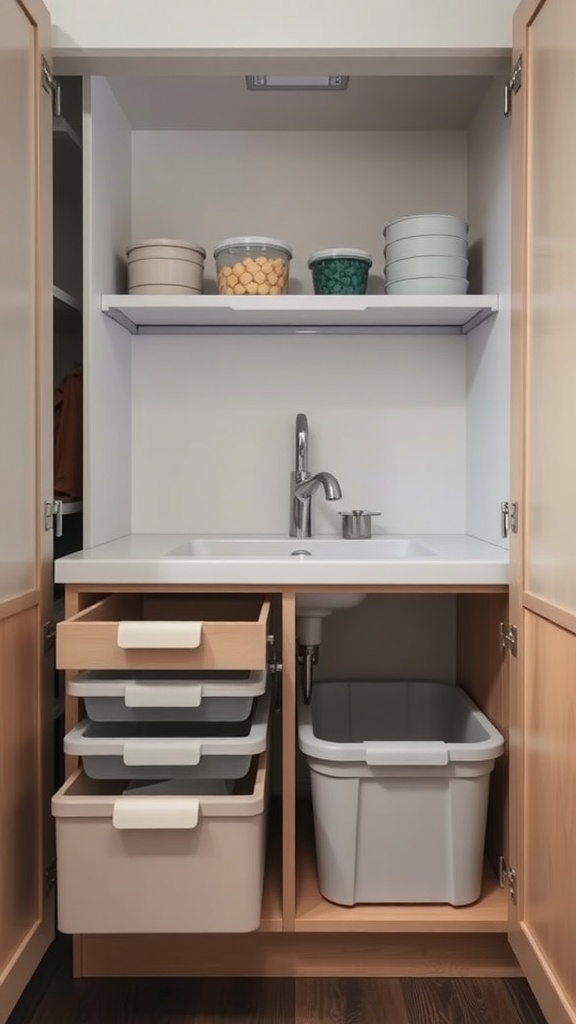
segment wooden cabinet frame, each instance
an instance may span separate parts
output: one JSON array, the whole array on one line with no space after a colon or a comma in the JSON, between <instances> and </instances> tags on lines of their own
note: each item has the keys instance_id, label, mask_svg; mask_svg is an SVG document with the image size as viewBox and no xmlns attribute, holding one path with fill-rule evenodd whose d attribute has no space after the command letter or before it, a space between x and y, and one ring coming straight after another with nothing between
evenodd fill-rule
<instances>
[{"instance_id":1,"label":"wooden cabinet frame","mask_svg":"<svg viewBox=\"0 0 576 1024\"><path fill-rule=\"evenodd\" d=\"M508 898L499 885L495 868L507 841L507 784L505 760L493 777L485 882L481 899L470 907L391 905L339 907L323 899L317 887L309 806L296 799L296 657L295 612L296 592L332 589L327 587L237 586L111 587L67 586L66 617L74 616L105 593L178 593L226 595L257 594L271 600L274 645L283 665L281 694L282 796L277 816L273 814L260 931L246 935L122 936L83 935L74 938L76 976L170 975L353 976L514 976L521 973L508 944ZM503 732L507 733L507 664L500 646L500 623L507 610L507 589L502 586L470 587L338 587L372 593L457 593L458 680ZM68 728L78 719L78 701L67 697Z\"/></svg>"}]
</instances>

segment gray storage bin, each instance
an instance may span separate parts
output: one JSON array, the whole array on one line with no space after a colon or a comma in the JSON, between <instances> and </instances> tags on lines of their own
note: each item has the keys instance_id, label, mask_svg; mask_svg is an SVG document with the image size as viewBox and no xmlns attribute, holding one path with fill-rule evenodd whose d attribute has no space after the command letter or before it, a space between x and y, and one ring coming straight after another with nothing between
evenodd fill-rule
<instances>
[{"instance_id":1,"label":"gray storage bin","mask_svg":"<svg viewBox=\"0 0 576 1024\"><path fill-rule=\"evenodd\" d=\"M96 722L164 722L175 721L198 722L242 722L248 719L252 711L254 699L264 693L266 686L266 670L169 672L165 671L132 671L97 670L80 673L68 683L67 691L71 696L83 698L87 717Z\"/></svg>"},{"instance_id":2,"label":"gray storage bin","mask_svg":"<svg viewBox=\"0 0 576 1024\"><path fill-rule=\"evenodd\" d=\"M433 682L326 682L314 682L311 706L299 701L299 743L310 769L320 891L328 899L339 904L447 902L457 906L472 903L480 896L490 773L503 750L503 737L458 686Z\"/></svg>"},{"instance_id":3,"label":"gray storage bin","mask_svg":"<svg viewBox=\"0 0 576 1024\"><path fill-rule=\"evenodd\" d=\"M235 779L243 777L249 770L252 757L266 749L271 696L267 693L256 699L252 718L246 723L241 723L234 729L241 735L230 735L230 725L194 723L139 723L93 722L84 718L64 737L64 753L81 757L86 776L96 779L138 779L155 780L188 778Z\"/></svg>"}]
</instances>

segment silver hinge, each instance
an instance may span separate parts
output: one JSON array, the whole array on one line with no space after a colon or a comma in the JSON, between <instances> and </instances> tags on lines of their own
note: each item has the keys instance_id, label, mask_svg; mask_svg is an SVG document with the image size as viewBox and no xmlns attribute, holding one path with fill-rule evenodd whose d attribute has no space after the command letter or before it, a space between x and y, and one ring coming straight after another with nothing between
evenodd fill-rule
<instances>
[{"instance_id":1,"label":"silver hinge","mask_svg":"<svg viewBox=\"0 0 576 1024\"><path fill-rule=\"evenodd\" d=\"M503 649L509 651L515 658L517 655L517 627L513 625L507 626L509 625L501 621L500 626L500 634L501 646Z\"/></svg>"},{"instance_id":2,"label":"silver hinge","mask_svg":"<svg viewBox=\"0 0 576 1024\"><path fill-rule=\"evenodd\" d=\"M518 502L514 502L510 503L506 501L501 503L501 535L504 540L512 533L516 534L518 531L518 523L519 515Z\"/></svg>"},{"instance_id":3,"label":"silver hinge","mask_svg":"<svg viewBox=\"0 0 576 1024\"><path fill-rule=\"evenodd\" d=\"M54 500L44 502L44 529L48 531L55 528L55 536L61 538L62 534L63 501L59 499Z\"/></svg>"},{"instance_id":4,"label":"silver hinge","mask_svg":"<svg viewBox=\"0 0 576 1024\"><path fill-rule=\"evenodd\" d=\"M520 89L522 82L522 56L520 56L514 68L510 77L505 85L504 104L504 115L508 117L512 111L512 98Z\"/></svg>"},{"instance_id":5,"label":"silver hinge","mask_svg":"<svg viewBox=\"0 0 576 1024\"><path fill-rule=\"evenodd\" d=\"M57 879L56 861L54 860L45 871L44 876L44 893L46 897L55 887Z\"/></svg>"},{"instance_id":6,"label":"silver hinge","mask_svg":"<svg viewBox=\"0 0 576 1024\"><path fill-rule=\"evenodd\" d=\"M499 883L501 888L508 888L509 895L512 902L516 905L517 899L517 878L516 871L512 868L508 866L504 857L500 855L499 860Z\"/></svg>"},{"instance_id":7,"label":"silver hinge","mask_svg":"<svg viewBox=\"0 0 576 1024\"><path fill-rule=\"evenodd\" d=\"M510 512L510 507L509 502L505 501L501 503L501 537L505 540L509 534Z\"/></svg>"},{"instance_id":8,"label":"silver hinge","mask_svg":"<svg viewBox=\"0 0 576 1024\"><path fill-rule=\"evenodd\" d=\"M273 706L274 710L280 710L282 705L281 696L282 672L283 666L279 658L278 652L274 645L275 639L273 635L268 635L267 641L270 648L267 668L272 678Z\"/></svg>"},{"instance_id":9,"label":"silver hinge","mask_svg":"<svg viewBox=\"0 0 576 1024\"><path fill-rule=\"evenodd\" d=\"M54 620L49 620L44 623L43 630L43 635L44 651L46 652L52 649L55 645L56 633L56 624Z\"/></svg>"},{"instance_id":10,"label":"silver hinge","mask_svg":"<svg viewBox=\"0 0 576 1024\"><path fill-rule=\"evenodd\" d=\"M49 64L44 55L41 56L41 79L44 90L50 94L52 98L53 115L57 117L61 116L61 89L60 84L53 74Z\"/></svg>"},{"instance_id":11,"label":"silver hinge","mask_svg":"<svg viewBox=\"0 0 576 1024\"><path fill-rule=\"evenodd\" d=\"M509 510L509 522L510 532L514 534L518 534L519 524L519 506L518 502L511 502Z\"/></svg>"}]
</instances>

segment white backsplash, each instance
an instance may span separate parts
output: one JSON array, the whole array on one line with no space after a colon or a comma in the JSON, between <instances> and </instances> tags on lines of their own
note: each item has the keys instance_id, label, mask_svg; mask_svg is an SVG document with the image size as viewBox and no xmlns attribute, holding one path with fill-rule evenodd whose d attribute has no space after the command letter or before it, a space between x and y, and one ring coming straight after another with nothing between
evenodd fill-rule
<instances>
[{"instance_id":1,"label":"white backsplash","mask_svg":"<svg viewBox=\"0 0 576 1024\"><path fill-rule=\"evenodd\" d=\"M313 499L314 533L340 533L339 509L362 508L383 512L374 525L374 532L463 532L465 527L465 348L460 337L267 337L141 338L134 339L133 396L133 532L288 532L289 478L294 459L294 422L297 411L306 412L310 425L310 471L328 470L336 475L343 490L343 501L327 503L320 489Z\"/></svg>"}]
</instances>

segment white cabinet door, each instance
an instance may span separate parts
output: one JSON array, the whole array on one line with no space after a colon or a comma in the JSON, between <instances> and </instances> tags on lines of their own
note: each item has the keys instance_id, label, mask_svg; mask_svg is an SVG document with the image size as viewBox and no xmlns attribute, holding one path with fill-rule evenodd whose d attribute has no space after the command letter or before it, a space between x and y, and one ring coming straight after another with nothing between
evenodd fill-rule
<instances>
[{"instance_id":1,"label":"white cabinet door","mask_svg":"<svg viewBox=\"0 0 576 1024\"><path fill-rule=\"evenodd\" d=\"M45 871L51 847L48 817L48 765L51 699L51 687L42 640L42 626L51 602L51 536L44 531L41 513L43 499L51 496L52 401L51 274L51 98L41 84L41 54L49 55L49 17L39 0L5 0L0 7L0 332L0 581L0 1021L4 1022L54 935L52 897L45 894Z\"/></svg>"}]
</instances>

